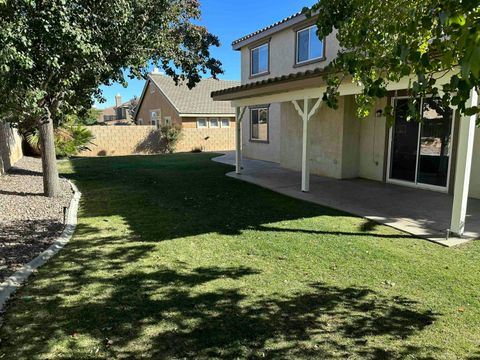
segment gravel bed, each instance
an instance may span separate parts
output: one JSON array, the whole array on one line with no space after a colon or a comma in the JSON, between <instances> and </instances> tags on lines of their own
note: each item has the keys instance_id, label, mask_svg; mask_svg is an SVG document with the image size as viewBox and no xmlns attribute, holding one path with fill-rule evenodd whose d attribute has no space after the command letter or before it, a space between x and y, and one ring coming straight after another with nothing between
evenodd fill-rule
<instances>
[{"instance_id":1,"label":"gravel bed","mask_svg":"<svg viewBox=\"0 0 480 360\"><path fill-rule=\"evenodd\" d=\"M33 259L50 245L61 233L64 227L63 222L63 214L64 208L69 206L73 193L69 184L66 180L61 179L61 193L59 197L49 198L43 196L43 188L41 164L40 158L24 157L5 175L0 177L0 283L22 266Z\"/></svg>"}]
</instances>

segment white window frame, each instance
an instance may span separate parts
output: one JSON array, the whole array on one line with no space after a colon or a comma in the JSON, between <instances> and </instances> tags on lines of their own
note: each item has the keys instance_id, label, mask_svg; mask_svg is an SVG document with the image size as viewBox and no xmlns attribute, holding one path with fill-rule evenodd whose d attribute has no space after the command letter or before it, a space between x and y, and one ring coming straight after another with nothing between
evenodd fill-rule
<instances>
[{"instance_id":1,"label":"white window frame","mask_svg":"<svg viewBox=\"0 0 480 360\"><path fill-rule=\"evenodd\" d=\"M172 124L172 120L171 116L165 116L164 119L164 125L166 125L170 126Z\"/></svg>"},{"instance_id":2,"label":"white window frame","mask_svg":"<svg viewBox=\"0 0 480 360\"><path fill-rule=\"evenodd\" d=\"M209 124L209 128L219 128L220 126L219 119L217 118L210 118L208 122ZM215 126L212 125L212 121L216 121L217 125Z\"/></svg>"},{"instance_id":3,"label":"white window frame","mask_svg":"<svg viewBox=\"0 0 480 360\"><path fill-rule=\"evenodd\" d=\"M253 77L264 75L269 73L270 69L270 43L268 42L250 49L250 76ZM267 69L264 71L256 73L253 73L253 52L263 47L267 47Z\"/></svg>"},{"instance_id":4,"label":"white window frame","mask_svg":"<svg viewBox=\"0 0 480 360\"><path fill-rule=\"evenodd\" d=\"M220 124L221 128L229 128L230 126L230 119L228 118L221 118L220 120ZM226 121L227 125L225 127L223 123L223 122Z\"/></svg>"},{"instance_id":5,"label":"white window frame","mask_svg":"<svg viewBox=\"0 0 480 360\"><path fill-rule=\"evenodd\" d=\"M305 64L316 61L320 61L325 59L325 42L323 39L319 39L322 43L322 53L319 57L311 58L308 59L303 61L299 61L299 48L300 44L299 37L300 33L305 32L303 31L308 31L309 37L309 52L308 56L310 56L310 50L311 34L310 30L313 28L317 27L316 25L312 25L310 26L296 31L296 42L295 57L295 61L296 65L300 65Z\"/></svg>"},{"instance_id":6,"label":"white window frame","mask_svg":"<svg viewBox=\"0 0 480 360\"><path fill-rule=\"evenodd\" d=\"M254 107L250 108L250 122L249 120L250 126L250 141L252 142L265 143L269 143L270 121L269 106L257 106L259 107ZM253 138L252 133L252 121L253 117L252 115L253 111L257 111L259 112L262 110L266 110L267 116L267 137L264 141L264 139L259 139Z\"/></svg>"},{"instance_id":7,"label":"white window frame","mask_svg":"<svg viewBox=\"0 0 480 360\"><path fill-rule=\"evenodd\" d=\"M137 125L143 125L143 118L138 118L137 121Z\"/></svg>"},{"instance_id":8,"label":"white window frame","mask_svg":"<svg viewBox=\"0 0 480 360\"><path fill-rule=\"evenodd\" d=\"M157 111L150 111L150 125L155 126L159 125L158 124L158 115Z\"/></svg>"},{"instance_id":9,"label":"white window frame","mask_svg":"<svg viewBox=\"0 0 480 360\"><path fill-rule=\"evenodd\" d=\"M197 121L197 128L202 129L208 128L208 122L207 118L198 118ZM200 125L201 120L202 121L205 121L205 125L203 126Z\"/></svg>"}]
</instances>

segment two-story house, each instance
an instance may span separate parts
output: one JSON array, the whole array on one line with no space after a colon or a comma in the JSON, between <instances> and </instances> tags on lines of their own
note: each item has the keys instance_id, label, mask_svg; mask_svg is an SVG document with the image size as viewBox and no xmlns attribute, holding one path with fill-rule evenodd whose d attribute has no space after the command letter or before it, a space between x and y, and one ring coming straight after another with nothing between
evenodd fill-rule
<instances>
[{"instance_id":1,"label":"two-story house","mask_svg":"<svg viewBox=\"0 0 480 360\"><path fill-rule=\"evenodd\" d=\"M426 189L454 195L451 232L463 235L468 197L480 198L480 157L471 158L473 153L480 153L480 138L474 144L475 122L474 117L462 117L453 109L444 109L435 98L424 98L418 110L423 118L421 123L407 121L407 101L405 97L410 77L388 85L389 96L378 101L369 118L361 119L356 118L355 96L362 89L350 79L345 79L339 88L339 110L328 108L322 101L326 86L322 76L340 49L335 32L320 40L316 34L315 17L309 19L300 12L232 42L233 49L241 53L241 86L211 93L215 101L229 101L237 110L237 143L236 172L241 174L241 157L274 162L283 168L301 171L301 191L308 192L310 188L310 174L339 179L362 178L409 187ZM394 127L387 126L383 110L388 102L397 107ZM472 93L471 102L477 101L476 94ZM439 83L448 81L449 77L445 76Z\"/></svg>"}]
</instances>

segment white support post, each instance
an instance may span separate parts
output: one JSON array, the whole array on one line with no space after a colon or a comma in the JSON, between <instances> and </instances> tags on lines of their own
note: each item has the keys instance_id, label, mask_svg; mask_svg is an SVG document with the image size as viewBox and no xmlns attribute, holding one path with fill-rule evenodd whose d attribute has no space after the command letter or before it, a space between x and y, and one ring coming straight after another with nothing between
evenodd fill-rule
<instances>
[{"instance_id":1,"label":"white support post","mask_svg":"<svg viewBox=\"0 0 480 360\"><path fill-rule=\"evenodd\" d=\"M241 108L237 107L236 110L236 174L241 174L242 168L242 134L241 130L242 124L242 119L244 115L246 108L246 107Z\"/></svg>"},{"instance_id":2,"label":"white support post","mask_svg":"<svg viewBox=\"0 0 480 360\"><path fill-rule=\"evenodd\" d=\"M464 116L460 118L457 155L457 159L454 192L454 198L452 212L451 226L450 231L457 236L462 236L465 229L465 223L468 201L469 190L473 152L475 128L477 115L472 116ZM478 105L478 95L474 88L467 104L468 107Z\"/></svg>"},{"instance_id":3,"label":"white support post","mask_svg":"<svg viewBox=\"0 0 480 360\"><path fill-rule=\"evenodd\" d=\"M309 118L308 99L305 97L304 102L302 121L303 123L302 146L302 184L301 188L302 192L309 192L310 182L309 160L308 157L308 124Z\"/></svg>"}]
</instances>

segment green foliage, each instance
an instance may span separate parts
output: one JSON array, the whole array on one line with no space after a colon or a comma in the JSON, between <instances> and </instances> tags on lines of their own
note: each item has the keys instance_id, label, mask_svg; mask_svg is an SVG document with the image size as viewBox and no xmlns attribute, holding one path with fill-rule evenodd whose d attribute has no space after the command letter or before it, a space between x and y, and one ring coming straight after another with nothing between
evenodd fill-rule
<instances>
[{"instance_id":1,"label":"green foliage","mask_svg":"<svg viewBox=\"0 0 480 360\"><path fill-rule=\"evenodd\" d=\"M78 122L84 125L90 126L92 125L96 125L98 121L99 116L102 114L102 110L93 107L82 113L78 116Z\"/></svg>"},{"instance_id":2,"label":"green foliage","mask_svg":"<svg viewBox=\"0 0 480 360\"><path fill-rule=\"evenodd\" d=\"M331 65L331 73L326 76L328 87L324 97L330 107L336 108L338 93L338 86L344 78L352 77L364 90L357 98L360 116L367 116L374 99L386 96L388 82L398 82L402 77L414 74L417 78L409 84L411 99L429 94L442 97L444 104L458 107L460 112L467 115L472 115L480 111L479 107L469 107L467 102L473 89L480 90L480 7L477 0L326 0L322 0L310 8L305 8L304 12L310 16L317 16L318 35L321 39L334 31L342 49L338 57ZM454 74L446 85L438 85L439 79L449 75Z\"/></svg>"},{"instance_id":3,"label":"green foliage","mask_svg":"<svg viewBox=\"0 0 480 360\"><path fill-rule=\"evenodd\" d=\"M179 140L180 140L182 135L181 128L177 127L173 125L164 125L159 128L159 133L161 141L162 146L162 153L174 153Z\"/></svg>"},{"instance_id":4,"label":"green foliage","mask_svg":"<svg viewBox=\"0 0 480 360\"><path fill-rule=\"evenodd\" d=\"M55 149L57 157L69 157L74 156L83 150L88 149L88 145L91 144L94 137L90 130L80 123L71 120L56 129L55 130ZM34 132L28 134L26 137L28 143L39 155L40 153L41 145L39 131L35 130Z\"/></svg>"},{"instance_id":5,"label":"green foliage","mask_svg":"<svg viewBox=\"0 0 480 360\"><path fill-rule=\"evenodd\" d=\"M62 122L67 114L76 113L83 108L91 108L92 99L104 100L99 85L110 85L113 81L127 85L127 78L141 78L145 76L153 62L176 80L185 79L191 88L200 80L201 74L209 73L213 76L221 73L220 62L210 56L209 46L219 46L218 39L201 26L192 23L200 18L200 3L195 0L120 0L102 1L80 0L50 0L44 1L10 0L0 2L0 93L9 95L0 97L0 119L18 124L24 130L29 130L38 125L43 117L52 118L57 125Z\"/></svg>"}]
</instances>

